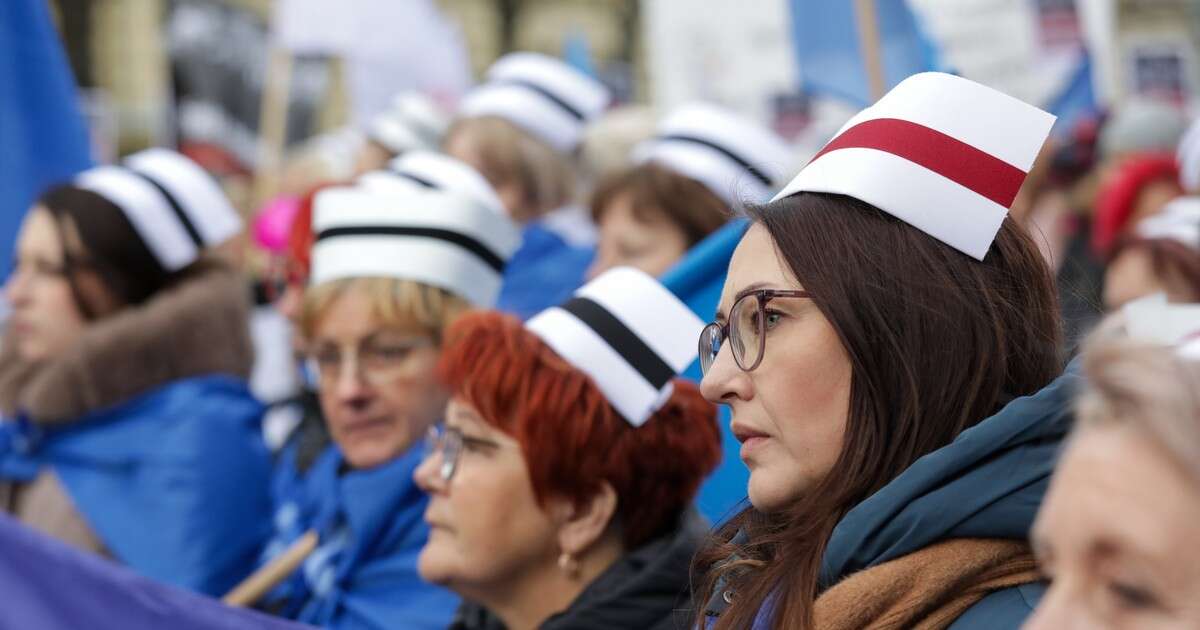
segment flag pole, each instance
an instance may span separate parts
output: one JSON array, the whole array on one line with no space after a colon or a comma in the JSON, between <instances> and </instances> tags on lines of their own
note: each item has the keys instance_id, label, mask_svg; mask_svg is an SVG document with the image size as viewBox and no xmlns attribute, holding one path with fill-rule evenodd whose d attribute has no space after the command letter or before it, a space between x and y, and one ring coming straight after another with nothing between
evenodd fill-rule
<instances>
[{"instance_id":1,"label":"flag pole","mask_svg":"<svg viewBox=\"0 0 1200 630\"><path fill-rule=\"evenodd\" d=\"M293 58L289 51L278 44L272 43L266 77L264 82L260 113L259 128L258 162L255 175L252 204L256 208L277 192L286 138L289 97L292 76Z\"/></svg>"},{"instance_id":2,"label":"flag pole","mask_svg":"<svg viewBox=\"0 0 1200 630\"><path fill-rule=\"evenodd\" d=\"M868 82L868 87L872 102L876 101L884 95L886 89L882 59L876 5L877 0L855 0L854 7L860 46L860 52L863 60Z\"/></svg>"},{"instance_id":3,"label":"flag pole","mask_svg":"<svg viewBox=\"0 0 1200 630\"><path fill-rule=\"evenodd\" d=\"M253 573L222 598L225 604L236 607L251 607L276 586L288 578L315 550L319 541L317 533L310 530L290 546L279 556Z\"/></svg>"}]
</instances>

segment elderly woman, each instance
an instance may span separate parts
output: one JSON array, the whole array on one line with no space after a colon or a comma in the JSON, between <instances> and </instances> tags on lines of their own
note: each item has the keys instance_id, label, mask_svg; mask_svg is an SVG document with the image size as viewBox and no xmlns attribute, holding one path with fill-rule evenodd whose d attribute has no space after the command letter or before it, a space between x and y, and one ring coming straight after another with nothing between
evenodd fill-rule
<instances>
[{"instance_id":1,"label":"elderly woman","mask_svg":"<svg viewBox=\"0 0 1200 630\"><path fill-rule=\"evenodd\" d=\"M694 385L672 377L693 361L691 347L701 322L653 278L629 267L608 272L582 288L571 301L541 313L524 326L513 317L494 313L470 314L451 328L438 371L452 393L443 428L433 437L434 451L416 471L415 480L432 496L425 517L432 531L418 561L423 578L447 586L468 600L451 628L458 630L601 629L622 628L665 629L687 624L678 614L689 596L688 566L706 528L689 507L703 477L717 464L720 449L714 408L702 399Z\"/></svg>"},{"instance_id":2,"label":"elderly woman","mask_svg":"<svg viewBox=\"0 0 1200 630\"><path fill-rule=\"evenodd\" d=\"M34 528L81 547L111 557L150 577L213 594L221 593L250 568L266 536L268 454L258 431L262 409L246 387L253 354L248 329L248 292L241 276L206 252L240 231L240 219L215 182L190 159L158 148L131 156L123 165L98 167L44 194L26 217L18 238L16 269L4 290L13 307L0 362L0 408L8 420L0 422L0 508Z\"/></svg>"},{"instance_id":3,"label":"elderly woman","mask_svg":"<svg viewBox=\"0 0 1200 630\"><path fill-rule=\"evenodd\" d=\"M635 165L603 179L592 196L591 211L599 230L596 258L588 272L593 277L614 266L633 266L659 277L676 263L686 251L728 221L743 204L766 202L794 161L785 142L768 129L713 105L695 104L680 108L661 123L654 137L634 149Z\"/></svg>"},{"instance_id":4,"label":"elderly woman","mask_svg":"<svg viewBox=\"0 0 1200 630\"><path fill-rule=\"evenodd\" d=\"M577 157L586 126L600 115L610 100L608 89L597 81L553 57L521 51L504 56L489 69L486 81L467 95L442 144L445 152L473 166L489 180L512 218L523 225L522 244L507 269L498 308L526 318L567 298L581 283L594 254L595 228L584 209L574 204L576 187L580 179Z\"/></svg>"},{"instance_id":5,"label":"elderly woman","mask_svg":"<svg viewBox=\"0 0 1200 630\"><path fill-rule=\"evenodd\" d=\"M1194 340L1190 347L1176 348L1135 339L1120 332L1117 321L1103 325L1084 352L1083 368L1087 383L1079 401L1079 419L1034 526L1033 543L1042 569L1052 584L1026 629L1118 628L1200 628L1200 550L1195 543L1195 529L1200 517L1200 348ZM1192 327L1200 334L1200 319L1193 314Z\"/></svg>"},{"instance_id":6,"label":"elderly woman","mask_svg":"<svg viewBox=\"0 0 1200 630\"><path fill-rule=\"evenodd\" d=\"M312 284L305 292L301 324L317 379L321 411L334 444L313 463L291 495L277 494L276 537L263 555L268 567L279 566L290 555L284 552L307 532L317 535L316 548L286 580L267 595L262 607L297 620L335 629L445 628L458 601L449 591L423 583L417 575L416 557L429 532L422 518L427 498L412 481L412 473L423 456L422 438L444 411L447 396L433 375L448 325L467 308L492 306L498 293L503 265L518 243L517 228L500 210L460 191L410 183L385 189L375 184L325 189L315 196L313 221ZM470 170L459 163L457 174Z\"/></svg>"},{"instance_id":7,"label":"elderly woman","mask_svg":"<svg viewBox=\"0 0 1200 630\"><path fill-rule=\"evenodd\" d=\"M857 628L870 627L1013 628L1025 618L1042 589L1027 543L1028 530L1046 485L1070 404L1059 385L1040 393L1061 372L1060 335L1053 280L1032 239L1006 214L1053 123L1051 115L963 78L929 72L911 77L852 119L771 203L750 210L752 223L733 255L716 316L701 338L702 391L709 400L729 406L742 460L749 470L749 507L726 524L697 562L705 585L699 624L717 628Z\"/></svg>"}]
</instances>

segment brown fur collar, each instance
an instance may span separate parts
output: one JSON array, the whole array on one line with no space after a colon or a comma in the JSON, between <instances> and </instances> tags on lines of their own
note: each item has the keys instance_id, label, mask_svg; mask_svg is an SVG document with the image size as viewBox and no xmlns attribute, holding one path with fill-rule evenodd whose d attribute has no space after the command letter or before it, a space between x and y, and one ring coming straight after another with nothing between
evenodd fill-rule
<instances>
[{"instance_id":1,"label":"brown fur collar","mask_svg":"<svg viewBox=\"0 0 1200 630\"><path fill-rule=\"evenodd\" d=\"M35 421L48 423L71 421L90 412L112 407L158 386L183 378L219 373L248 378L254 358L248 326L249 294L242 276L226 264L209 261L200 263L176 284L159 292L146 302L93 323L83 334L78 343L63 355L35 365L18 360L10 342L4 342L0 360L0 408L7 414L26 413Z\"/></svg>"},{"instance_id":2,"label":"brown fur collar","mask_svg":"<svg viewBox=\"0 0 1200 630\"><path fill-rule=\"evenodd\" d=\"M969 608L993 591L1042 580L1028 545L1022 541L993 539L953 539L926 548L886 563L852 574L820 595L814 606L815 627L821 630L882 629L912 629L932 630L947 628Z\"/></svg>"}]
</instances>

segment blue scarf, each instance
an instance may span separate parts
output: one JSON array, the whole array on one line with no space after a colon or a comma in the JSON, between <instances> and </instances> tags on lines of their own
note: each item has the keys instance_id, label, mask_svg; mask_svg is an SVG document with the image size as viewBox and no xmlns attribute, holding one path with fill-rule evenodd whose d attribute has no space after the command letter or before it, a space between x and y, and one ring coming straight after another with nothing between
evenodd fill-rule
<instances>
[{"instance_id":1,"label":"blue scarf","mask_svg":"<svg viewBox=\"0 0 1200 630\"><path fill-rule=\"evenodd\" d=\"M268 596L267 603L282 607L283 615L303 622L339 630L383 630L388 628L443 629L448 625L459 602L455 594L422 581L417 572L417 558L429 535L423 516L428 500L411 479L424 454L420 443L401 456L375 469L345 471L344 458L335 444L325 451L302 478L283 479L276 484L275 536L264 553L263 562L273 559L307 530L316 530L321 543L298 570ZM294 452L288 450L279 464L294 466Z\"/></svg>"}]
</instances>

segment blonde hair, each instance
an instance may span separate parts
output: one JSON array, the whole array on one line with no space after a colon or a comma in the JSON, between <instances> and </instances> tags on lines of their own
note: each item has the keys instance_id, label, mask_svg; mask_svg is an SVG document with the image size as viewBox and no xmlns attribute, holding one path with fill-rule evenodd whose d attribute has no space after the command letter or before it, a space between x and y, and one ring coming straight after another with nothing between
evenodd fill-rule
<instances>
[{"instance_id":1,"label":"blonde hair","mask_svg":"<svg viewBox=\"0 0 1200 630\"><path fill-rule=\"evenodd\" d=\"M517 209L514 215L525 215L535 218L573 201L578 175L574 157L563 154L505 119L493 115L458 119L447 132L444 144L448 145L450 139L460 134L469 134L481 161L485 177L497 188L515 183L521 191L524 208Z\"/></svg>"},{"instance_id":2,"label":"blonde hair","mask_svg":"<svg viewBox=\"0 0 1200 630\"><path fill-rule=\"evenodd\" d=\"M332 280L306 289L300 325L303 333L308 339L313 337L317 324L333 303L348 291L359 290L365 292L371 303L372 314L385 326L417 331L428 335L440 343L444 332L458 316L470 309L470 304L463 298L441 288L411 280L387 277L364 277Z\"/></svg>"},{"instance_id":3,"label":"blonde hair","mask_svg":"<svg viewBox=\"0 0 1200 630\"><path fill-rule=\"evenodd\" d=\"M1181 357L1173 348L1132 339L1123 333L1119 315L1109 319L1089 340L1084 350L1083 367L1086 383L1077 403L1079 428L1122 425L1135 428L1160 444L1173 460L1200 484L1200 362Z\"/></svg>"}]
</instances>

